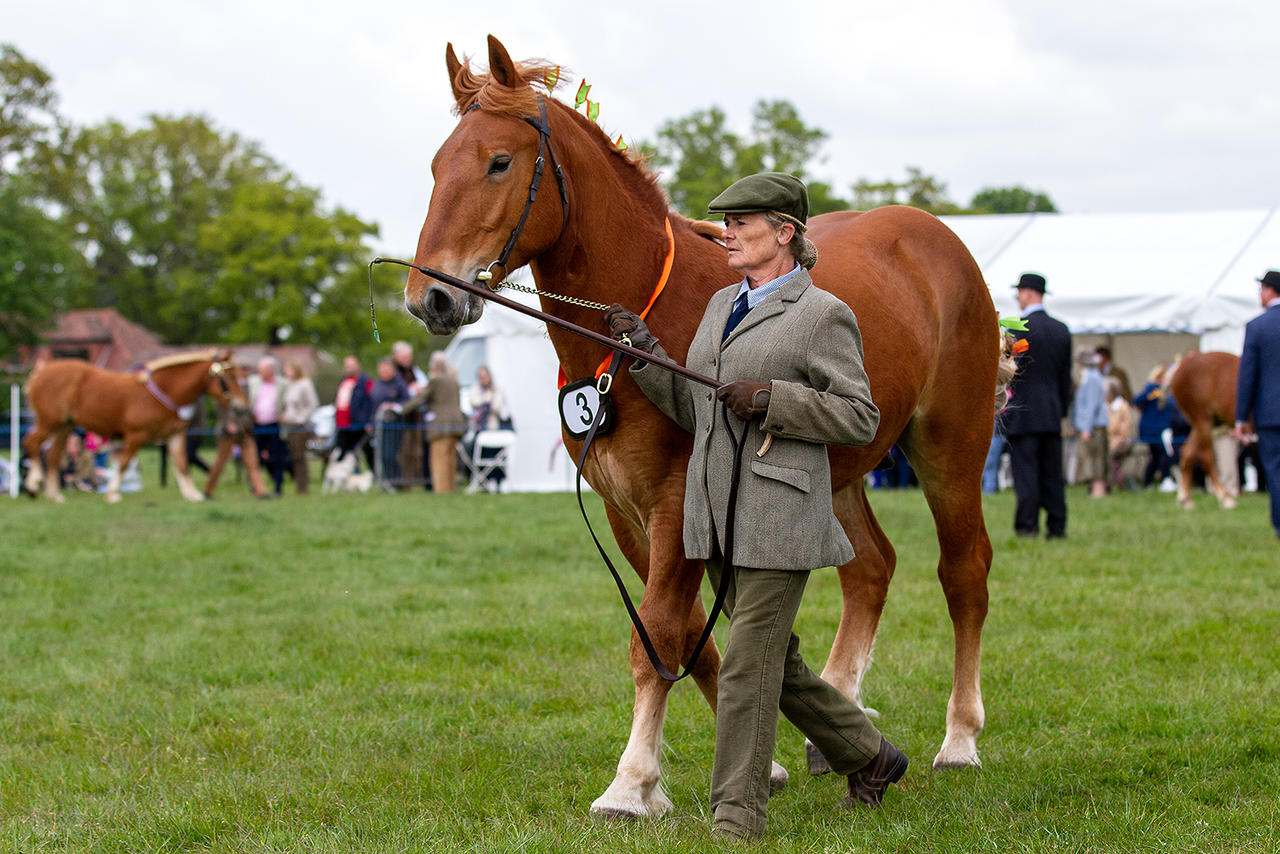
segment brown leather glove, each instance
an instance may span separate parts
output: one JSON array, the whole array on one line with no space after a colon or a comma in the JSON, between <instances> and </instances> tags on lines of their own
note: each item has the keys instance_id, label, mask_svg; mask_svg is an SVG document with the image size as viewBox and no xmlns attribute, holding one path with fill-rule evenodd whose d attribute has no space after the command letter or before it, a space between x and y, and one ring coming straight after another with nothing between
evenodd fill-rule
<instances>
[{"instance_id":1,"label":"brown leather glove","mask_svg":"<svg viewBox=\"0 0 1280 854\"><path fill-rule=\"evenodd\" d=\"M605 318L611 336L616 339L621 339L625 334L630 340L631 346L651 354L658 341L650 332L642 318L628 310L618 303L614 303L605 313Z\"/></svg>"},{"instance_id":2,"label":"brown leather glove","mask_svg":"<svg viewBox=\"0 0 1280 854\"><path fill-rule=\"evenodd\" d=\"M742 419L748 420L767 411L771 393L771 384L745 380L739 380L720 387L716 392L717 399L725 401L733 413Z\"/></svg>"}]
</instances>

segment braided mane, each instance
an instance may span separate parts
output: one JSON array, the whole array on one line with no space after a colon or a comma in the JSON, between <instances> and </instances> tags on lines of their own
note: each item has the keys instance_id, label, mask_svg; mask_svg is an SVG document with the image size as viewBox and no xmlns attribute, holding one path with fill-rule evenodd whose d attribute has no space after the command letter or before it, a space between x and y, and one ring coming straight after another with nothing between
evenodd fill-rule
<instances>
[{"instance_id":1,"label":"braided mane","mask_svg":"<svg viewBox=\"0 0 1280 854\"><path fill-rule=\"evenodd\" d=\"M208 349L159 357L145 363L145 369L153 372L164 368L204 361L215 361L217 353L216 349Z\"/></svg>"}]
</instances>

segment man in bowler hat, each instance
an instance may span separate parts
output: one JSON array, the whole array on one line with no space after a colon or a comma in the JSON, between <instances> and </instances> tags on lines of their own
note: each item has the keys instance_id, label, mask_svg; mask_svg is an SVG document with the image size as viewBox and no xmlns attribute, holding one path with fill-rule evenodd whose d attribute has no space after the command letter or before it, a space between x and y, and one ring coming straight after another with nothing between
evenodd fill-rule
<instances>
[{"instance_id":1,"label":"man in bowler hat","mask_svg":"<svg viewBox=\"0 0 1280 854\"><path fill-rule=\"evenodd\" d=\"M1271 523L1280 538L1280 270L1268 270L1261 279L1259 297L1264 313L1247 324L1238 375L1234 434L1242 441L1247 440L1248 423L1251 419L1256 430L1260 461L1266 473L1270 501Z\"/></svg>"},{"instance_id":2,"label":"man in bowler hat","mask_svg":"<svg viewBox=\"0 0 1280 854\"><path fill-rule=\"evenodd\" d=\"M1023 335L1029 348L1017 356L1017 371L1009 386L1010 401L1002 417L1009 446L1016 499L1014 526L1017 536L1034 537L1039 534L1039 510L1045 510L1047 538L1064 538L1066 534L1066 507L1061 425L1072 399L1071 366L1071 335L1066 325L1048 315L1042 306L1047 282L1042 275L1028 272L1013 286L1028 329Z\"/></svg>"}]
</instances>

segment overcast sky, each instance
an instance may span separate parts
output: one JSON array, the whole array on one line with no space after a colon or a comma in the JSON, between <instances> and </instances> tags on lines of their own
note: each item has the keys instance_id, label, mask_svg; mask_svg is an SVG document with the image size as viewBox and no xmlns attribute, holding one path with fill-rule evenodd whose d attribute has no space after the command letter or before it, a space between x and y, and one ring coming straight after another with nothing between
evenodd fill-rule
<instances>
[{"instance_id":1,"label":"overcast sky","mask_svg":"<svg viewBox=\"0 0 1280 854\"><path fill-rule=\"evenodd\" d=\"M1280 4L1258 0L932 0L796 2L675 2L407 0L158 2L151 0L5 0L0 36L53 74L62 113L80 125L114 118L136 127L150 114L204 113L220 128L255 140L307 184L322 189L327 204L343 206L381 225L380 251L410 256L430 197L429 159L455 125L443 59L446 42L486 63L485 34L497 35L516 59L540 57L562 64L572 81L560 97L571 99L578 78L585 77L602 106L599 122L612 135L651 140L662 121L718 104L736 129L746 132L755 100L787 99L830 137L813 172L845 195L858 177L901 179L911 164L946 182L951 199L964 204L981 187L1019 184L1045 192L1068 213L1270 208L1280 202L1280 85L1276 73Z\"/></svg>"}]
</instances>

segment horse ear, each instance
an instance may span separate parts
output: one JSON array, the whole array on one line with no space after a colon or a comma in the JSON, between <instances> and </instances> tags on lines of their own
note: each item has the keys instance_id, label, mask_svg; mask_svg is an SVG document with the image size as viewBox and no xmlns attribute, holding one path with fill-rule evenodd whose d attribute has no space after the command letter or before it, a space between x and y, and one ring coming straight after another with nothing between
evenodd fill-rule
<instances>
[{"instance_id":1,"label":"horse ear","mask_svg":"<svg viewBox=\"0 0 1280 854\"><path fill-rule=\"evenodd\" d=\"M491 78L501 85L510 88L515 88L520 85L522 81L516 66L504 46L492 35L488 35L489 55L489 69Z\"/></svg>"},{"instance_id":2,"label":"horse ear","mask_svg":"<svg viewBox=\"0 0 1280 854\"><path fill-rule=\"evenodd\" d=\"M450 86L456 103L461 103L464 96L459 87L458 81L459 73L462 69L462 64L458 59L453 47L452 43L448 43L446 50L446 64L449 76Z\"/></svg>"}]
</instances>

